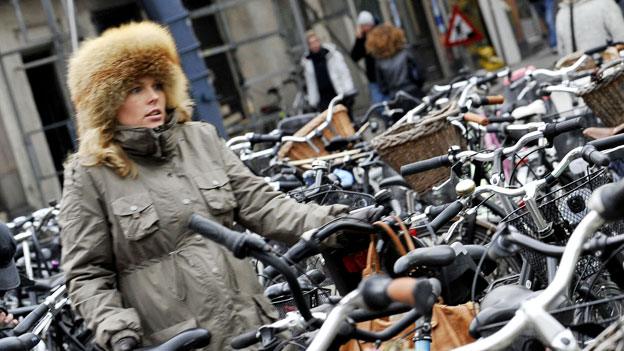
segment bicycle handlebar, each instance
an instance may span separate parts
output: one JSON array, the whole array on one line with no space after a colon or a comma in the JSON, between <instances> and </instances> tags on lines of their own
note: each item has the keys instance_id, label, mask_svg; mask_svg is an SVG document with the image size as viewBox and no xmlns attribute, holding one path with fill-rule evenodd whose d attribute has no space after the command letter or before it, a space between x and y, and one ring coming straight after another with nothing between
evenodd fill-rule
<instances>
[{"instance_id":1,"label":"bicycle handlebar","mask_svg":"<svg viewBox=\"0 0 624 351\"><path fill-rule=\"evenodd\" d=\"M392 279L384 275L375 275L361 282L359 287L363 301L370 309L377 310L383 309L390 305L393 301L406 304L413 307L419 314L424 314L430 311L441 292L441 286L439 281L434 278L417 279L413 278L402 278Z\"/></svg>"},{"instance_id":2,"label":"bicycle handlebar","mask_svg":"<svg viewBox=\"0 0 624 351\"><path fill-rule=\"evenodd\" d=\"M449 159L448 155L441 155L443 156L438 156L428 159L419 161L405 165L401 166L400 170L400 174L405 177L406 176L431 170L445 166L451 166L452 164L451 160Z\"/></svg>"},{"instance_id":3,"label":"bicycle handlebar","mask_svg":"<svg viewBox=\"0 0 624 351\"><path fill-rule=\"evenodd\" d=\"M593 145L597 150L601 151L619 146L624 145L624 133L592 141L587 143L587 145Z\"/></svg>"},{"instance_id":4,"label":"bicycle handlebar","mask_svg":"<svg viewBox=\"0 0 624 351\"><path fill-rule=\"evenodd\" d=\"M254 249L260 251L269 251L271 247L262 240L256 237L246 233L242 233L234 231L216 222L207 219L197 214L192 214L188 223L188 228L213 241L227 248L238 258L248 257L249 249Z\"/></svg>"},{"instance_id":5,"label":"bicycle handlebar","mask_svg":"<svg viewBox=\"0 0 624 351\"><path fill-rule=\"evenodd\" d=\"M207 219L197 214L192 214L188 224L188 227L205 237L222 245L231 250L236 258L243 258L250 256L254 257L268 266L274 266L277 271L282 274L290 287L291 292L296 305L305 321L312 319L312 315L303 295L302 290L292 270L282 260L271 254L271 247L262 240L249 234L240 233L229 229L217 223Z\"/></svg>"},{"instance_id":6,"label":"bicycle handlebar","mask_svg":"<svg viewBox=\"0 0 624 351\"><path fill-rule=\"evenodd\" d=\"M450 221L461 212L464 207L464 203L460 200L456 200L447 207L436 217L428 224L435 233L444 225Z\"/></svg>"},{"instance_id":7,"label":"bicycle handlebar","mask_svg":"<svg viewBox=\"0 0 624 351\"><path fill-rule=\"evenodd\" d=\"M32 333L27 333L22 335L9 337L4 338L0 339L0 350L7 351L28 351L32 349L40 342L40 338L36 335Z\"/></svg>"},{"instance_id":8,"label":"bicycle handlebar","mask_svg":"<svg viewBox=\"0 0 624 351\"><path fill-rule=\"evenodd\" d=\"M13 330L13 335L19 336L24 334L32 329L47 313L50 307L44 303L39 305L20 322Z\"/></svg>"},{"instance_id":9,"label":"bicycle handlebar","mask_svg":"<svg viewBox=\"0 0 624 351\"><path fill-rule=\"evenodd\" d=\"M203 348L209 345L211 337L211 334L208 330L200 328L194 328L183 331L165 342L157 346L135 349L135 351L186 351Z\"/></svg>"},{"instance_id":10,"label":"bicycle handlebar","mask_svg":"<svg viewBox=\"0 0 624 351\"><path fill-rule=\"evenodd\" d=\"M355 220L346 217L344 218L340 218L322 227L312 236L311 240L300 240L285 252L280 259L286 264L296 263L310 256L319 252L319 244L333 234L343 230L348 230L369 233L374 232L374 228L370 224ZM263 275L270 279L276 277L279 273L276 269L268 265L263 271Z\"/></svg>"}]
</instances>

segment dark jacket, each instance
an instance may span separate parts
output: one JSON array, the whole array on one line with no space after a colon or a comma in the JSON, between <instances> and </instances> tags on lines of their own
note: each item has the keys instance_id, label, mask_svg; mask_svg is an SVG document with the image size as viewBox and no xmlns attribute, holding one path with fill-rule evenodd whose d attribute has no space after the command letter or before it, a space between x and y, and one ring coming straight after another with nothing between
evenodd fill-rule
<instances>
[{"instance_id":1,"label":"dark jacket","mask_svg":"<svg viewBox=\"0 0 624 351\"><path fill-rule=\"evenodd\" d=\"M366 36L364 33L360 38L356 38L356 40L350 54L351 57L354 62L357 62L363 58L365 59L366 76L369 82L373 83L377 82L377 78L375 68L375 58L371 55L366 52L365 44L366 42Z\"/></svg>"},{"instance_id":2,"label":"dark jacket","mask_svg":"<svg viewBox=\"0 0 624 351\"><path fill-rule=\"evenodd\" d=\"M234 220L256 232L278 240L293 242L300 233L329 221L345 208L301 204L279 192L273 191L263 179L253 175L227 147L210 124L195 122L178 124L170 121L161 133L145 128L123 128L116 132L115 139L127 152L138 168L138 178L121 178L106 166L85 167L77 156L65 167L64 188L59 219L62 228L63 264L72 304L95 332L97 344L109 348L111 342L126 336L140 337L145 344L159 343L185 329L199 326L211 330L212 338L209 350L228 350L229 338L257 326L277 315L263 293L250 261L236 259L228 250L186 229L191 213L197 213L227 226L232 226Z\"/></svg>"},{"instance_id":3,"label":"dark jacket","mask_svg":"<svg viewBox=\"0 0 624 351\"><path fill-rule=\"evenodd\" d=\"M406 47L392 56L387 58L378 58L376 61L376 73L378 83L383 94L392 97L400 90L405 91L414 96L419 97L423 96L421 89L424 82L423 72L417 60L413 49Z\"/></svg>"}]
</instances>

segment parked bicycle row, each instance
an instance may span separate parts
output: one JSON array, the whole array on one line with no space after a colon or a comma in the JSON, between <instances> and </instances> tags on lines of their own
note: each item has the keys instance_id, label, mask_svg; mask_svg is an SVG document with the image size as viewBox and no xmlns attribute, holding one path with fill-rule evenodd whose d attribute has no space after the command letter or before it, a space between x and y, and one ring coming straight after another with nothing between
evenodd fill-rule
<instances>
[{"instance_id":1,"label":"parked bicycle row","mask_svg":"<svg viewBox=\"0 0 624 351\"><path fill-rule=\"evenodd\" d=\"M589 51L568 67L553 70L529 68L461 77L444 86L436 86L422 99L401 91L388 101L370 106L365 115L351 120L338 95L322 115L286 118L272 134L246 134L222 143L212 129L202 124L184 123L189 116L179 109L169 76L142 72L132 94L147 94L148 110L140 117L152 124L125 124L114 133L128 160L115 149L91 154L87 146L66 166L64 195L61 202L11 221L2 234L14 249L3 273L6 324L0 350L91 350L100 348L122 350L245 349L357 350L361 349L472 350L591 350L614 349L623 342L620 330L624 308L624 232L622 156L624 112L615 100L624 61L601 62L599 48ZM81 163L80 154L101 157L102 169ZM74 90L86 95L101 93L76 85ZM82 134L92 138L86 119ZM123 112L132 109L126 97Z\"/></svg>"}]
</instances>

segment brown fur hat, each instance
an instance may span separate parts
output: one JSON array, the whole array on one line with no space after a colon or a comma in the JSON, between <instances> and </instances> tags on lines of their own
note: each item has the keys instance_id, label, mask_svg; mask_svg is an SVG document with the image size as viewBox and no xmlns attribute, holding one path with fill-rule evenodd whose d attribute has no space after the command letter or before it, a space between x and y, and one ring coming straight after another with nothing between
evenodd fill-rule
<instances>
[{"instance_id":1,"label":"brown fur hat","mask_svg":"<svg viewBox=\"0 0 624 351\"><path fill-rule=\"evenodd\" d=\"M74 53L69 62L68 73L68 84L72 100L75 106L79 137L83 137L86 131L95 128L105 133L113 130L116 124L116 114L132 86L139 77L150 76L160 81L164 87L167 108L182 110L179 119L180 123L190 120L191 110L191 101L188 94L188 81L182 70L173 38L166 28L152 22L131 23L107 30L98 37L83 42L79 50Z\"/></svg>"}]
</instances>

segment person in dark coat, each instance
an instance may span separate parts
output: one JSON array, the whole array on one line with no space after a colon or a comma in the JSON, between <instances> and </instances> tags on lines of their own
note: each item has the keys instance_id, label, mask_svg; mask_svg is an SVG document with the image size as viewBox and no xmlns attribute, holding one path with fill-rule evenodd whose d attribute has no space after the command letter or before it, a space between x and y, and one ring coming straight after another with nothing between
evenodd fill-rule
<instances>
[{"instance_id":1,"label":"person in dark coat","mask_svg":"<svg viewBox=\"0 0 624 351\"><path fill-rule=\"evenodd\" d=\"M352 48L350 55L353 61L357 62L364 58L366 75L369 83L368 84L369 92L371 103L377 103L388 99L388 97L381 93L377 80L375 68L375 58L366 51L365 42L366 44L367 33L375 27L376 23L375 19L371 13L367 11L361 11L358 16L357 21L356 40Z\"/></svg>"}]
</instances>

